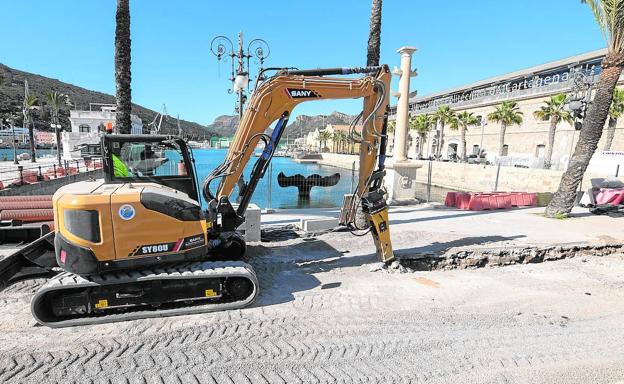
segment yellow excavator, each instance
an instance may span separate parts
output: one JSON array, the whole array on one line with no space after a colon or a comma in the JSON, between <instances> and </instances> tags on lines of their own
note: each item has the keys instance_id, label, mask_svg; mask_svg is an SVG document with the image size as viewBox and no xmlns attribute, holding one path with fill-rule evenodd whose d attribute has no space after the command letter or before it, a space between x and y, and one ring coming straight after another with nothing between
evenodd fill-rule
<instances>
[{"instance_id":1,"label":"yellow excavator","mask_svg":"<svg viewBox=\"0 0 624 384\"><path fill-rule=\"evenodd\" d=\"M79 182L60 188L53 197L55 228L54 244L56 263L62 272L51 278L34 296L31 302L32 314L39 323L52 327L60 327L241 308L252 303L259 292L258 280L251 266L240 260L245 254L245 242L237 230L244 221L245 212L259 180L264 176L294 108L302 102L338 99L364 98L364 110L352 124L352 135L360 141L359 181L352 195L345 198L340 217L340 224L354 230L370 230L374 239L378 260L385 262L393 260L388 221L388 212L382 186L387 139L387 115L391 75L386 65L377 67L318 69L310 70L272 69L277 72L255 88L224 161L210 173L199 188L192 153L181 138L152 135L105 135L102 139L104 179ZM229 198L260 141L264 147L251 172L248 182L239 188L238 206L233 206ZM358 227L356 217L360 207L368 224ZM200 206L200 192L208 204L206 210ZM275 122L271 135L264 132ZM362 127L361 132L355 132L358 121Z\"/></svg>"}]
</instances>

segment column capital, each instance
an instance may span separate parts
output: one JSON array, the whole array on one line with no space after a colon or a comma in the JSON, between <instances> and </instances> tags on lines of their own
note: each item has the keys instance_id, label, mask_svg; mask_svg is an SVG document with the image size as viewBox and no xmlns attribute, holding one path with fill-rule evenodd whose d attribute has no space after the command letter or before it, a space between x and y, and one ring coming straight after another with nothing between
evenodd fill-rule
<instances>
[{"instance_id":1,"label":"column capital","mask_svg":"<svg viewBox=\"0 0 624 384\"><path fill-rule=\"evenodd\" d=\"M404 55L404 54L411 55L417 50L417 48L412 46L403 46L397 50L397 53Z\"/></svg>"}]
</instances>

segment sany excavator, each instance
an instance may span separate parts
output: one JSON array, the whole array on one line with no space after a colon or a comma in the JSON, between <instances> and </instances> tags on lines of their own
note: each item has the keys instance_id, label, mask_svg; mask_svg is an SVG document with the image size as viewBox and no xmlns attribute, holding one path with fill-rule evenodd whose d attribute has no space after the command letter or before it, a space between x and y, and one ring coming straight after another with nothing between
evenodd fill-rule
<instances>
[{"instance_id":1,"label":"sany excavator","mask_svg":"<svg viewBox=\"0 0 624 384\"><path fill-rule=\"evenodd\" d=\"M56 263L63 271L50 279L34 296L31 302L32 314L39 323L52 327L60 327L241 308L253 302L258 293L258 280L252 267L240 260L245 252L245 242L236 229L244 222L245 212L259 180L263 177L293 110L300 103L320 100L364 98L364 107L359 119L363 128L361 132L353 132L360 142L359 180L353 195L345 199L341 214L341 224L354 230L367 229L373 234L378 260L387 262L393 259L388 222L388 212L382 187L386 147L387 114L391 75L387 66L376 67L303 70L279 70L255 89L224 161L210 173L200 188L197 180L192 153L181 138L152 135L105 135L102 139L104 179L79 182L60 188L53 197L55 226L54 246ZM265 147L252 169L248 182L239 190L239 204L235 209L229 198L260 141ZM359 228L356 224L356 215L360 206L368 225ZM207 202L207 209L200 208L200 192ZM264 132L276 121L271 136ZM38 258L34 256L28 261L36 267ZM360 78L336 76L362 74Z\"/></svg>"}]
</instances>

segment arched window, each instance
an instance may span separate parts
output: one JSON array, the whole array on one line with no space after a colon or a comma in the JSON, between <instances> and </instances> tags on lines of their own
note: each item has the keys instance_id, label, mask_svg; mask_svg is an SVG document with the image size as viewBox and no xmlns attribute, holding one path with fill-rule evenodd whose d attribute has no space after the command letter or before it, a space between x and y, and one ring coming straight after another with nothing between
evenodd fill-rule
<instances>
[{"instance_id":1,"label":"arched window","mask_svg":"<svg viewBox=\"0 0 624 384\"><path fill-rule=\"evenodd\" d=\"M504 145L503 146L502 156L508 156L509 150L509 145L506 144Z\"/></svg>"},{"instance_id":2,"label":"arched window","mask_svg":"<svg viewBox=\"0 0 624 384\"><path fill-rule=\"evenodd\" d=\"M82 133L89 133L90 131L90 126L86 124L81 124L79 127L79 132Z\"/></svg>"}]
</instances>

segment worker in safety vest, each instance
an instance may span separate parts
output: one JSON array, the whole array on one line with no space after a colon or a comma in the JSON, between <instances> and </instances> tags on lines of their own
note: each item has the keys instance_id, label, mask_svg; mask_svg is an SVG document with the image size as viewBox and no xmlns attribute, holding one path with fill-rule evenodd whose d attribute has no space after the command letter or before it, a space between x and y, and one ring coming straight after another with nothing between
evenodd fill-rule
<instances>
[{"instance_id":1,"label":"worker in safety vest","mask_svg":"<svg viewBox=\"0 0 624 384\"><path fill-rule=\"evenodd\" d=\"M114 154L112 154L113 165L114 175L116 177L131 177L130 173L127 166Z\"/></svg>"},{"instance_id":2,"label":"worker in safety vest","mask_svg":"<svg viewBox=\"0 0 624 384\"><path fill-rule=\"evenodd\" d=\"M112 156L113 165L114 177L131 177L130 173L127 166L120 160L118 156L113 153ZM106 134L113 134L113 126L111 122L107 122L105 128Z\"/></svg>"}]
</instances>

